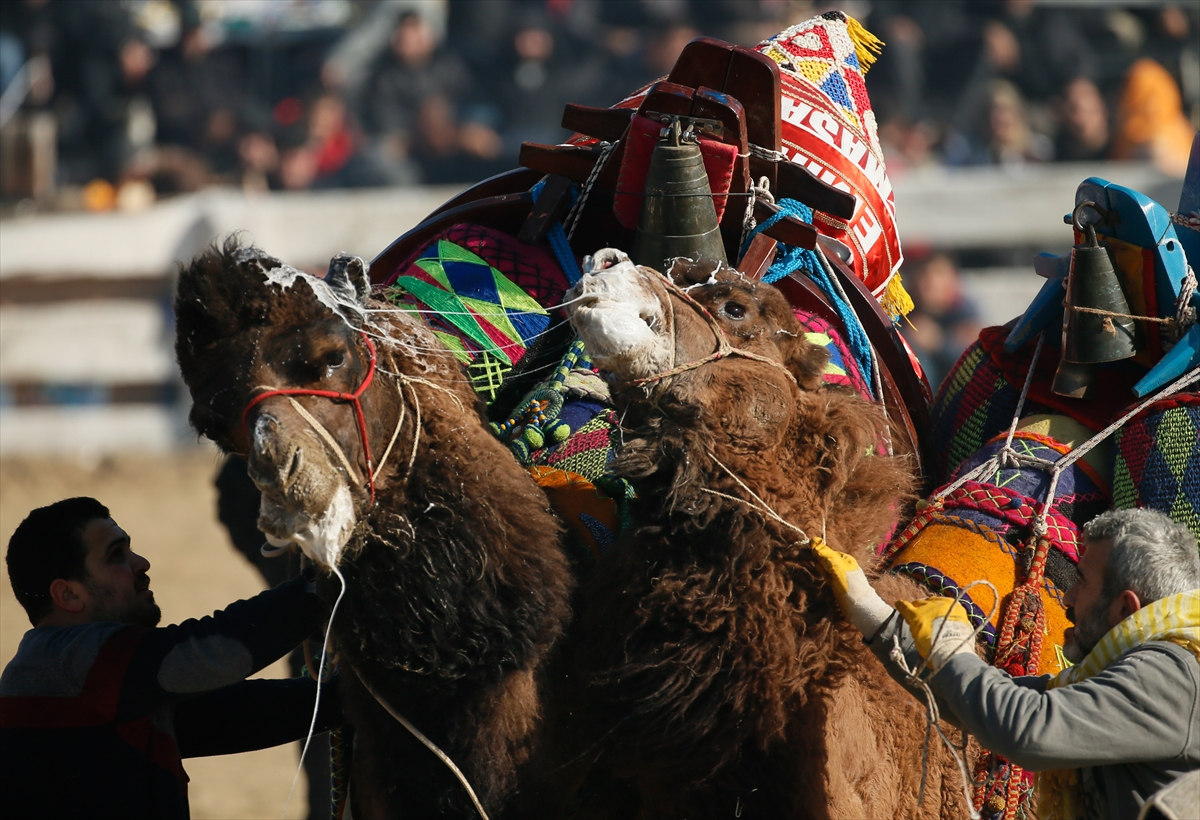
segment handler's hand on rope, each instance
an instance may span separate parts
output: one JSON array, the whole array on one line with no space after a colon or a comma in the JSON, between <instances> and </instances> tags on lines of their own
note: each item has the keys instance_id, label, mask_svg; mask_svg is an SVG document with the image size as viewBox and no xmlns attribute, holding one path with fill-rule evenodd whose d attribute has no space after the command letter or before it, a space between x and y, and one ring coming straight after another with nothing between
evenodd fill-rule
<instances>
[{"instance_id":1,"label":"handler's hand on rope","mask_svg":"<svg viewBox=\"0 0 1200 820\"><path fill-rule=\"evenodd\" d=\"M931 597L912 602L898 601L895 607L908 624L918 652L936 673L956 654L964 653L975 654L974 629L963 606L953 599L945 597Z\"/></svg>"},{"instance_id":2,"label":"handler's hand on rope","mask_svg":"<svg viewBox=\"0 0 1200 820\"><path fill-rule=\"evenodd\" d=\"M894 611L874 590L853 556L832 549L820 537L812 537L810 546L822 567L829 577L834 594L845 617L867 638L871 638Z\"/></svg>"}]
</instances>

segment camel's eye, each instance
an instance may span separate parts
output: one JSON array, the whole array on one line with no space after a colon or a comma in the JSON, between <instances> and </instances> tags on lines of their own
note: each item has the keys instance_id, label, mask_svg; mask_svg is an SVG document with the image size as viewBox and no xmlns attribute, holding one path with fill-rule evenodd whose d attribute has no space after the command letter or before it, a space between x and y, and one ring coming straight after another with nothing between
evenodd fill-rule
<instances>
[{"instance_id":1,"label":"camel's eye","mask_svg":"<svg viewBox=\"0 0 1200 820\"><path fill-rule=\"evenodd\" d=\"M745 318L747 312L746 307L734 301L731 301L724 304L721 309L721 313L731 319L738 320Z\"/></svg>"},{"instance_id":2,"label":"camel's eye","mask_svg":"<svg viewBox=\"0 0 1200 820\"><path fill-rule=\"evenodd\" d=\"M343 350L339 349L334 349L325 353L322 358L322 363L326 370L327 375L332 371L343 366L345 359L345 354Z\"/></svg>"}]
</instances>

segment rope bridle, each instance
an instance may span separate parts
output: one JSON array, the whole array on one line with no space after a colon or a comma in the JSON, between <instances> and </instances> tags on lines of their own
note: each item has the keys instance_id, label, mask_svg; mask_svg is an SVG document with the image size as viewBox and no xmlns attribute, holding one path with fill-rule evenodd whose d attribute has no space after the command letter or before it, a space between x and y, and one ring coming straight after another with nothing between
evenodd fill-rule
<instances>
[{"instance_id":1,"label":"rope bridle","mask_svg":"<svg viewBox=\"0 0 1200 820\"><path fill-rule=\"evenodd\" d=\"M326 398L336 402L349 402L353 407L366 467L365 472L371 503L375 504L376 496L375 483L377 472L373 467L369 438L361 397L373 382L377 366L377 355L375 346L366 331L360 331L369 353L369 363L367 372L361 383L352 393L329 390L294 388L290 389L267 388L249 400L242 414L242 422L248 436L247 418L251 409L268 399L279 396L287 396L295 407L337 453L353 479L357 478L344 453L325 428L291 397L296 396L312 396Z\"/></svg>"},{"instance_id":2,"label":"rope bridle","mask_svg":"<svg viewBox=\"0 0 1200 820\"><path fill-rule=\"evenodd\" d=\"M667 301L666 310L668 322L667 330L672 342L672 361L674 361L674 313L671 296L677 296L694 310L705 322L715 337L717 346L713 353L699 359L680 365L675 365L664 371L653 375L631 380L630 384L637 387L642 387L697 368L709 363L732 357L742 357L769 364L782 370L795 385L799 386L793 374L780 362L763 355L734 347L729 341L727 334L709 310L692 297L666 274L661 274L662 281L667 291Z\"/></svg>"}]
</instances>

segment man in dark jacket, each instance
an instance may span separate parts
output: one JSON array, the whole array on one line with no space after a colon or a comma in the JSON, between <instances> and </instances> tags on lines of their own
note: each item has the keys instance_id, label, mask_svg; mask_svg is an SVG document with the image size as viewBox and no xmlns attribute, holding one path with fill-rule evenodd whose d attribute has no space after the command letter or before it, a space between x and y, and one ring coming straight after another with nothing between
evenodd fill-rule
<instances>
[{"instance_id":1,"label":"man in dark jacket","mask_svg":"<svg viewBox=\"0 0 1200 820\"><path fill-rule=\"evenodd\" d=\"M927 681L945 717L978 738L981 745L1038 775L1039 817L1115 820L1137 817L1142 804L1169 783L1200 767L1200 559L1196 540L1185 526L1154 510L1136 509L1104 513L1085 526L1079 579L1062 599L1074 627L1067 632L1064 654L1074 665L1059 674L1013 678L976 657L974 633L963 606L946 597L888 605L876 594L853 558L818 543L814 548L848 620L857 627L893 677L913 690L907 677L890 655L897 642L910 669L932 672Z\"/></svg>"},{"instance_id":2,"label":"man in dark jacket","mask_svg":"<svg viewBox=\"0 0 1200 820\"><path fill-rule=\"evenodd\" d=\"M13 533L6 556L11 586L35 627L25 634L16 654L0 676L0 791L12 816L71 818L186 818L189 814L183 758L243 752L293 741L307 734L318 687L311 679L244 680L282 656L321 625L322 607L306 575L204 618L158 629L161 614L150 589L149 562L130 549L130 538L94 498L72 498L33 511ZM340 722L340 703L332 685L323 686L316 732Z\"/></svg>"}]
</instances>

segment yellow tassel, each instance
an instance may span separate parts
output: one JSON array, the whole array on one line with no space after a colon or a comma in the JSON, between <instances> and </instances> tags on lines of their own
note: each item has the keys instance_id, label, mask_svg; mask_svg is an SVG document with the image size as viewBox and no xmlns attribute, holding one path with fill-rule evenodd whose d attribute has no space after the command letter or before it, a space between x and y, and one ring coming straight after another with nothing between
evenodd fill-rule
<instances>
[{"instance_id":1,"label":"yellow tassel","mask_svg":"<svg viewBox=\"0 0 1200 820\"><path fill-rule=\"evenodd\" d=\"M914 309L914 303L904 287L899 273L894 273L888 281L884 291L880 298L881 307L888 316L895 318L905 316Z\"/></svg>"},{"instance_id":2,"label":"yellow tassel","mask_svg":"<svg viewBox=\"0 0 1200 820\"><path fill-rule=\"evenodd\" d=\"M846 15L847 32L854 46L857 59L864 77L869 69L873 65L882 49L884 42L880 40L853 17Z\"/></svg>"}]
</instances>

